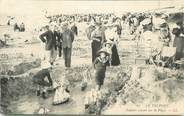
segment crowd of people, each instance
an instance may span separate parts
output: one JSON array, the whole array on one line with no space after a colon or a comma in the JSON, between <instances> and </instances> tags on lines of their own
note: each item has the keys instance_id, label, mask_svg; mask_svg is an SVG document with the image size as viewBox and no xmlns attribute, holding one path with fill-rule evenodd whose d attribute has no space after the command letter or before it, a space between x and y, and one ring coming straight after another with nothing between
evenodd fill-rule
<instances>
[{"instance_id":1,"label":"crowd of people","mask_svg":"<svg viewBox=\"0 0 184 116\"><path fill-rule=\"evenodd\" d=\"M22 23L18 25L16 22L14 25L14 31L23 32L25 31L25 25L22 21ZM9 26L9 23L8 24Z\"/></svg>"},{"instance_id":2,"label":"crowd of people","mask_svg":"<svg viewBox=\"0 0 184 116\"><path fill-rule=\"evenodd\" d=\"M38 85L43 86L47 85L51 86L52 82L49 75L49 70L44 70L54 65L57 57L61 58L63 54L63 56L66 69L67 70L71 67L72 53L72 46L75 41L75 37L78 36L78 28L76 24L77 23L85 22L88 26L85 30L86 38L91 42L92 64L95 70L96 90L99 91L103 85L105 77L106 69L109 66L116 66L120 65L120 60L118 52L118 48L117 46L120 40L124 39L122 36L124 32L134 36L131 41L137 41L138 45L144 45L145 49L149 48L148 49L143 56L145 56L149 63L155 64L158 57L163 61L167 61L168 57L162 57L161 53L164 47L172 47L176 49L176 53L174 56L174 60L180 60L183 58L184 38L184 33L183 22L176 22L176 26L171 29L169 25L168 20L169 16L163 13L159 15L155 13L128 13L119 17L113 14L95 14L81 15L77 14L73 15L62 15L46 16L49 20L49 24L42 28L43 33L39 37L41 41L45 48L44 53L42 60L42 65L47 64L47 67L43 67L42 71L38 72L35 77L36 77L36 81L34 80ZM48 76L51 84L44 84L44 77Z\"/></svg>"}]
</instances>

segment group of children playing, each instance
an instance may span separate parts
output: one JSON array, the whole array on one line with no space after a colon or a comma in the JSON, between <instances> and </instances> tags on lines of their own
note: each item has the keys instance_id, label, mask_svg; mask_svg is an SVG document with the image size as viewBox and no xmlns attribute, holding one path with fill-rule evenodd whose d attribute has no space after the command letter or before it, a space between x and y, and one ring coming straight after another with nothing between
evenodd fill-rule
<instances>
[{"instance_id":1,"label":"group of children playing","mask_svg":"<svg viewBox=\"0 0 184 116\"><path fill-rule=\"evenodd\" d=\"M104 82L104 81L106 70L107 65L111 64L111 56L112 52L111 50L113 43L111 42L106 42L105 46L97 52L97 55L95 60L93 64L95 72L95 75L96 89L98 91L100 90ZM43 98L47 98L46 93L48 88L53 88L53 80L51 76L51 73L52 69L51 65L48 64L50 63L44 63L46 64L42 66L42 70L38 71L33 77L33 83L34 83L38 86L37 95L40 96L40 94Z\"/></svg>"}]
</instances>

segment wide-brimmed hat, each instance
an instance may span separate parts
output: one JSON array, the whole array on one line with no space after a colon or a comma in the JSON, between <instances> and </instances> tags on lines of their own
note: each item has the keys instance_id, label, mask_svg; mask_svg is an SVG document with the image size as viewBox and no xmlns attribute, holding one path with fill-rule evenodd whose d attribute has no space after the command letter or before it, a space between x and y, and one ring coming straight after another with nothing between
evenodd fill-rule
<instances>
[{"instance_id":1,"label":"wide-brimmed hat","mask_svg":"<svg viewBox=\"0 0 184 116\"><path fill-rule=\"evenodd\" d=\"M155 20L154 24L156 29L160 29L160 27L165 25L165 23L167 23L165 19L163 19L159 18Z\"/></svg>"},{"instance_id":2,"label":"wide-brimmed hat","mask_svg":"<svg viewBox=\"0 0 184 116\"><path fill-rule=\"evenodd\" d=\"M102 53L106 53L104 54L109 55L111 54L105 49L104 48L100 49L97 53L97 57L98 56Z\"/></svg>"},{"instance_id":3,"label":"wide-brimmed hat","mask_svg":"<svg viewBox=\"0 0 184 116\"><path fill-rule=\"evenodd\" d=\"M145 26L146 25L151 24L151 19L149 18L144 19L141 23L141 25Z\"/></svg>"},{"instance_id":4,"label":"wide-brimmed hat","mask_svg":"<svg viewBox=\"0 0 184 116\"><path fill-rule=\"evenodd\" d=\"M164 19L170 17L166 14L162 14L161 18Z\"/></svg>"},{"instance_id":5,"label":"wide-brimmed hat","mask_svg":"<svg viewBox=\"0 0 184 116\"><path fill-rule=\"evenodd\" d=\"M104 43L107 44L112 44L114 42L112 40L108 40ZM110 39L111 39L111 38L110 37Z\"/></svg>"},{"instance_id":6,"label":"wide-brimmed hat","mask_svg":"<svg viewBox=\"0 0 184 116\"><path fill-rule=\"evenodd\" d=\"M60 25L64 27L68 26L68 23L67 22L64 22Z\"/></svg>"}]
</instances>

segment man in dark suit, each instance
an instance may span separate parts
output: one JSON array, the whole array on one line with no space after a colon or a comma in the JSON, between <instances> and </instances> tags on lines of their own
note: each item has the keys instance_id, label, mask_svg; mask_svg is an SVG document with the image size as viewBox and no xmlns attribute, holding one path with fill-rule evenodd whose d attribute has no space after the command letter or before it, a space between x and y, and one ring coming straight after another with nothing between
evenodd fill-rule
<instances>
[{"instance_id":1,"label":"man in dark suit","mask_svg":"<svg viewBox=\"0 0 184 116\"><path fill-rule=\"evenodd\" d=\"M56 25L54 28L53 34L54 32L54 37L56 40L56 44L55 49L56 47L57 52L59 55L60 58L62 55L62 33Z\"/></svg>"},{"instance_id":2,"label":"man in dark suit","mask_svg":"<svg viewBox=\"0 0 184 116\"><path fill-rule=\"evenodd\" d=\"M63 46L62 44L63 49L63 53L65 62L65 67L71 67L71 58L72 48L72 44L74 40L74 35L72 31L68 28L68 24L66 23L64 23L62 28L63 28L62 40L64 40L62 42Z\"/></svg>"},{"instance_id":3,"label":"man in dark suit","mask_svg":"<svg viewBox=\"0 0 184 116\"><path fill-rule=\"evenodd\" d=\"M45 43L45 48L46 52L45 53L45 57L44 55L45 59L47 59L50 63L52 66L56 58L57 53L56 55L56 39L54 35L54 32L50 30L48 25L44 27L45 31L45 32L40 35L39 37L41 40L41 41Z\"/></svg>"},{"instance_id":4,"label":"man in dark suit","mask_svg":"<svg viewBox=\"0 0 184 116\"><path fill-rule=\"evenodd\" d=\"M57 48L59 55L60 58L62 55L62 40L63 36L62 38L63 34L62 36L62 31L58 30L58 34L57 32L58 36L57 43Z\"/></svg>"}]
</instances>

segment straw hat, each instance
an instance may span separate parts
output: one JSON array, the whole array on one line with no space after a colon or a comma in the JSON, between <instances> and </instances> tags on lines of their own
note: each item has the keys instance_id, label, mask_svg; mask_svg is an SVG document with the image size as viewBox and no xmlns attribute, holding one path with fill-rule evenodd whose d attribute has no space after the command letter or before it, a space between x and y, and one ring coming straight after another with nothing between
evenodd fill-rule
<instances>
[{"instance_id":1,"label":"straw hat","mask_svg":"<svg viewBox=\"0 0 184 116\"><path fill-rule=\"evenodd\" d=\"M145 26L146 25L150 24L151 23L151 19L149 18L144 19L141 23L141 25Z\"/></svg>"},{"instance_id":2,"label":"straw hat","mask_svg":"<svg viewBox=\"0 0 184 116\"><path fill-rule=\"evenodd\" d=\"M105 53L106 55L110 55L110 53L105 49L104 48L100 49L97 53L97 56L101 55L99 54L101 53Z\"/></svg>"},{"instance_id":3,"label":"straw hat","mask_svg":"<svg viewBox=\"0 0 184 116\"><path fill-rule=\"evenodd\" d=\"M162 14L161 18L164 19L170 17L166 14Z\"/></svg>"}]
</instances>

